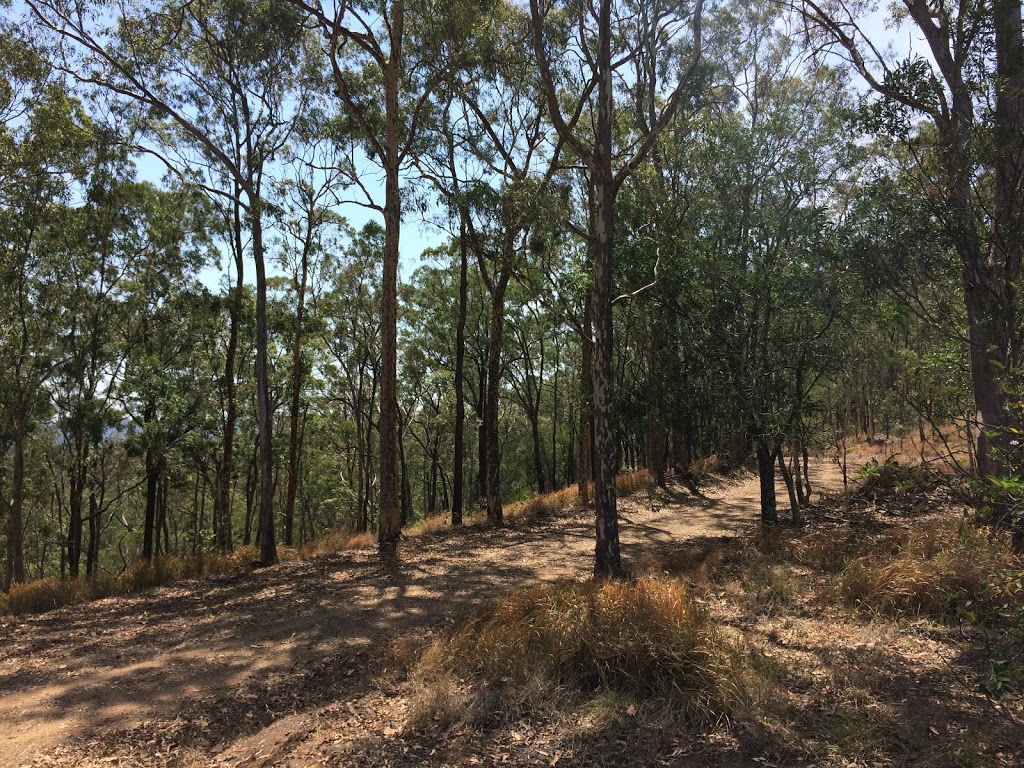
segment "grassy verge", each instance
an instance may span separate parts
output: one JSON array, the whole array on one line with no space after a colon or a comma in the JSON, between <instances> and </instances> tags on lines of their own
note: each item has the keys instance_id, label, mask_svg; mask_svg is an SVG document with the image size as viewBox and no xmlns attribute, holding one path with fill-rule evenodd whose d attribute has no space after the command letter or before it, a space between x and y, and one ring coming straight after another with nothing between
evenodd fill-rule
<instances>
[{"instance_id":1,"label":"grassy verge","mask_svg":"<svg viewBox=\"0 0 1024 768\"><path fill-rule=\"evenodd\" d=\"M712 724L728 716L736 700L736 655L717 632L709 614L694 601L685 583L671 578L644 578L632 582L547 585L515 592L481 609L426 649L411 675L420 689L410 715L410 726L418 729L432 723L474 722L499 711L509 716L591 706L596 702L622 701L622 711L639 706L669 712L688 723Z\"/></svg>"},{"instance_id":2,"label":"grassy verge","mask_svg":"<svg viewBox=\"0 0 1024 768\"><path fill-rule=\"evenodd\" d=\"M0 612L15 615L40 613L69 605L116 596L127 595L180 580L231 573L256 559L257 553L253 547L244 547L226 555L212 554L199 557L157 556L151 561L139 561L119 575L102 574L92 577L69 580L41 579L14 586L9 593L0 594Z\"/></svg>"}]
</instances>

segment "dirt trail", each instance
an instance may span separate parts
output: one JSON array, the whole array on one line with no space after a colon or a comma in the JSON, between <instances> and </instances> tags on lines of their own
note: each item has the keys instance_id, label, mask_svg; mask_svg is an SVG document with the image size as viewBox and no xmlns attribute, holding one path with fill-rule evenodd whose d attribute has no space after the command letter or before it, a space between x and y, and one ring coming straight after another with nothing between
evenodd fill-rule
<instances>
[{"instance_id":1,"label":"dirt trail","mask_svg":"<svg viewBox=\"0 0 1024 768\"><path fill-rule=\"evenodd\" d=\"M590 516L580 513L502 530L473 529L403 542L395 562L382 562L375 550L363 550L200 582L188 582L132 597L110 599L27 618L0 620L0 689L0 767L24 765L57 746L104 731L132 727L149 719L170 716L185 707L264 679L299 681L308 665L330 656L369 656L376 646L399 635L431 629L486 597L519 584L589 576L593 543ZM629 564L646 548L698 537L728 536L758 519L758 478L747 476L737 480L713 482L702 498L674 488L669 494L644 492L620 501L622 554ZM842 488L837 466L821 460L811 468L815 491L832 492ZM780 489L780 510L787 507L784 489Z\"/></svg>"}]
</instances>

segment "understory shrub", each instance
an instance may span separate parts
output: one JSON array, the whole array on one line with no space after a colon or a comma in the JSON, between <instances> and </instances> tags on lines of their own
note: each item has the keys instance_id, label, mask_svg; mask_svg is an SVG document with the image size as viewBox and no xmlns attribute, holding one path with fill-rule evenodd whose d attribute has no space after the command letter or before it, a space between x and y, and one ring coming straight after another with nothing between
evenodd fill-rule
<instances>
[{"instance_id":1,"label":"understory shrub","mask_svg":"<svg viewBox=\"0 0 1024 768\"><path fill-rule=\"evenodd\" d=\"M484 607L425 650L413 674L421 684L419 722L431 719L422 712L457 700L467 689L496 695L506 708L540 709L567 696L581 700L600 694L624 694L668 704L688 722L708 724L727 716L736 698L737 657L717 632L706 611L696 604L683 581L650 577L627 582L546 585L518 591ZM434 719L448 716L434 711Z\"/></svg>"}]
</instances>

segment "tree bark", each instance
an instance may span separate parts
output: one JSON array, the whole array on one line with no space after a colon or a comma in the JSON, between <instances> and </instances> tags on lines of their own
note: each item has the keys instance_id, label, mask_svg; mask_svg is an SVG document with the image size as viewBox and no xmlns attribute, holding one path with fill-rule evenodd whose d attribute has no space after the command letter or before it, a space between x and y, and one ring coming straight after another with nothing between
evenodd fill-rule
<instances>
[{"instance_id":1,"label":"tree bark","mask_svg":"<svg viewBox=\"0 0 1024 768\"><path fill-rule=\"evenodd\" d=\"M251 218L252 244L256 275L257 298L256 303L256 362L255 369L257 406L260 498L259 503L259 523L260 565L267 566L277 563L273 510L273 449L272 445L273 411L269 383L267 300L267 284L262 233L262 213L259 201L254 201L250 214Z\"/></svg>"},{"instance_id":2,"label":"tree bark","mask_svg":"<svg viewBox=\"0 0 1024 768\"><path fill-rule=\"evenodd\" d=\"M581 392L579 432L578 490L582 506L586 507L590 505L590 493L594 476L593 411L593 299L592 292L588 291L584 306L584 322L581 340L581 367L580 384Z\"/></svg>"},{"instance_id":3,"label":"tree bark","mask_svg":"<svg viewBox=\"0 0 1024 768\"><path fill-rule=\"evenodd\" d=\"M618 578L622 574L617 514L615 479L615 462L616 450L613 417L613 310L612 306L615 181L612 170L613 130L613 93L611 51L611 0L601 0L599 9L597 66L598 84L597 134L595 143L593 177L595 200L593 242L594 264L594 410L596 534L594 576Z\"/></svg>"},{"instance_id":4,"label":"tree bark","mask_svg":"<svg viewBox=\"0 0 1024 768\"><path fill-rule=\"evenodd\" d=\"M234 472L233 446L237 419L237 402L235 374L239 334L242 312L242 294L244 282L244 269L242 233L242 224L236 191L232 222L233 250L236 272L236 282L229 305L229 333L224 366L224 385L226 409L222 441L222 454L218 467L216 496L214 501L216 524L216 548L222 553L230 552L233 548L231 505L231 490Z\"/></svg>"},{"instance_id":5,"label":"tree bark","mask_svg":"<svg viewBox=\"0 0 1024 768\"><path fill-rule=\"evenodd\" d=\"M763 524L773 524L777 522L777 506L774 475L775 459L774 453L766 438L760 436L755 439L760 485L760 496L761 518Z\"/></svg>"},{"instance_id":6,"label":"tree bark","mask_svg":"<svg viewBox=\"0 0 1024 768\"><path fill-rule=\"evenodd\" d=\"M501 490L500 443L499 420L501 364L504 324L505 295L511 275L511 244L507 238L503 251L504 263L499 274L491 287L491 311L487 374L487 396L485 409L487 473L486 497L488 522L494 525L501 525L503 521Z\"/></svg>"},{"instance_id":7,"label":"tree bark","mask_svg":"<svg viewBox=\"0 0 1024 768\"><path fill-rule=\"evenodd\" d=\"M149 561L153 558L157 534L157 515L159 482L162 468L162 461L151 448L146 451L145 463L146 469L146 488L143 537L142 559Z\"/></svg>"},{"instance_id":8,"label":"tree bark","mask_svg":"<svg viewBox=\"0 0 1024 768\"><path fill-rule=\"evenodd\" d=\"M383 71L384 80L386 135L383 162L385 173L385 204L384 208L385 236L381 297L381 327L380 456L380 477L378 539L380 546L392 545L401 534L398 459L397 343L397 276L398 272L401 218L399 144L400 113L398 95L404 5L400 2L392 3L391 55Z\"/></svg>"},{"instance_id":9,"label":"tree bark","mask_svg":"<svg viewBox=\"0 0 1024 768\"><path fill-rule=\"evenodd\" d=\"M24 536L23 513L25 494L25 447L27 414L25 408L19 405L14 424L12 466L12 495L8 511L7 530L7 569L5 580L7 586L23 583L26 579L24 555Z\"/></svg>"},{"instance_id":10,"label":"tree bark","mask_svg":"<svg viewBox=\"0 0 1024 768\"><path fill-rule=\"evenodd\" d=\"M459 300L456 330L455 394L456 406L454 433L453 494L451 513L451 524L455 527L463 525L464 504L463 493L465 407L464 378L465 348L465 332L468 296L468 245L466 241L466 225L464 219L460 219L459 251L460 255L459 284Z\"/></svg>"},{"instance_id":11,"label":"tree bark","mask_svg":"<svg viewBox=\"0 0 1024 768\"><path fill-rule=\"evenodd\" d=\"M290 418L288 478L284 521L284 542L290 547L293 543L294 517L299 478L299 424L301 393L303 377L302 354L302 344L309 255L312 233L308 231L302 251L300 273L296 282L297 302L293 348L292 384Z\"/></svg>"}]
</instances>

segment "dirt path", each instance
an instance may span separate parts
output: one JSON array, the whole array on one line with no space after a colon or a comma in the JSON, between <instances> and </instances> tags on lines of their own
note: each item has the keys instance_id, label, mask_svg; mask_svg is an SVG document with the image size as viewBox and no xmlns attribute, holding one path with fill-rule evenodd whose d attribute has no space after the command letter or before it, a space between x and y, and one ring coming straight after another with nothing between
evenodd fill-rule
<instances>
[{"instance_id":1,"label":"dirt path","mask_svg":"<svg viewBox=\"0 0 1024 768\"><path fill-rule=\"evenodd\" d=\"M431 629L486 597L523 583L589 576L593 543L590 516L576 515L499 530L476 529L403 542L396 562L383 563L374 550L355 551L202 582L188 582L133 597L111 599L0 624L0 767L25 765L52 748L105 731L127 728L262 681L290 682L281 687L301 699L305 672L325 657L344 660L333 668L343 677L352 676L362 660L373 658L376 647L398 636ZM749 476L734 481L715 481L700 498L675 489L670 495L645 493L620 501L623 556L634 563L643 549L696 537L727 536L758 519L758 478ZM811 476L817 491L837 491L842 483L835 464L817 462ZM780 508L786 509L785 492L780 488Z\"/></svg>"}]
</instances>

